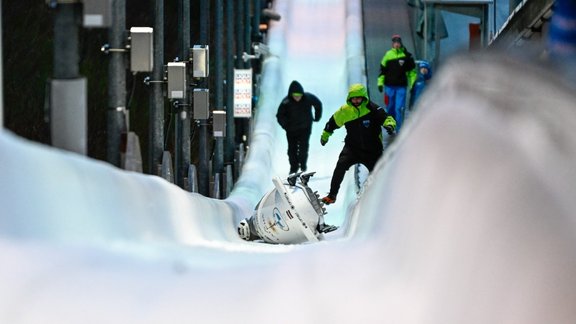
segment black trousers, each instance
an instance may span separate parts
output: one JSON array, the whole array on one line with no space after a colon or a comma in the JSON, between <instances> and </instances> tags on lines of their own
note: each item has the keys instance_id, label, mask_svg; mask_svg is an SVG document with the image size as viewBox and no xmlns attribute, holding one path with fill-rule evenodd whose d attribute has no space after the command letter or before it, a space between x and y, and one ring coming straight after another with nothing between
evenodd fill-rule
<instances>
[{"instance_id":1,"label":"black trousers","mask_svg":"<svg viewBox=\"0 0 576 324\"><path fill-rule=\"evenodd\" d=\"M290 173L298 172L299 167L302 171L307 169L307 163L309 147L309 141L311 133L311 128L293 132L287 132L288 151L287 151L289 159L290 167Z\"/></svg>"},{"instance_id":2,"label":"black trousers","mask_svg":"<svg viewBox=\"0 0 576 324\"><path fill-rule=\"evenodd\" d=\"M329 194L334 197L336 197L340 188L341 183L343 180L346 172L352 165L360 163L364 165L369 171L372 171L376 163L382 154L382 150L380 149L371 152L367 151L361 151L353 149L345 145L339 156L331 181L331 185Z\"/></svg>"}]
</instances>

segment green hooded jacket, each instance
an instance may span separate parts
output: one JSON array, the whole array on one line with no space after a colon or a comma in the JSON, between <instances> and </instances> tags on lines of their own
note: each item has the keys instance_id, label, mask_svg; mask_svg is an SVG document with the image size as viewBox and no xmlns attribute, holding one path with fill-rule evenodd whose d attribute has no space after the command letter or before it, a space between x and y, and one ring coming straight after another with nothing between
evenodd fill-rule
<instances>
[{"instance_id":1,"label":"green hooded jacket","mask_svg":"<svg viewBox=\"0 0 576 324\"><path fill-rule=\"evenodd\" d=\"M377 82L378 86L388 85L389 86L398 86L412 88L417 77L415 62L411 54L403 48L399 49L392 48L386 52L381 61L380 66L381 70Z\"/></svg>"},{"instance_id":2,"label":"green hooded jacket","mask_svg":"<svg viewBox=\"0 0 576 324\"><path fill-rule=\"evenodd\" d=\"M366 87L360 84L353 84L349 89L346 104L342 105L330 118L325 127L323 135L326 141L335 129L345 126L347 133L344 144L354 149L358 149L364 151L382 151L382 126L389 128L395 128L395 122L393 118L387 114L383 108L372 102L369 99ZM357 107L353 106L350 99L354 97L363 97L364 101Z\"/></svg>"}]
</instances>

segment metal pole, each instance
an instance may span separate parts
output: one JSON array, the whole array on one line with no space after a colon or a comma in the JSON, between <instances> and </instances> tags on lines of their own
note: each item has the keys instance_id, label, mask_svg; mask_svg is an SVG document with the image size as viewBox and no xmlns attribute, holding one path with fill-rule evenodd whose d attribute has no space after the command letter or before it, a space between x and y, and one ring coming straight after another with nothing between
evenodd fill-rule
<instances>
[{"instance_id":1,"label":"metal pole","mask_svg":"<svg viewBox=\"0 0 576 324\"><path fill-rule=\"evenodd\" d=\"M55 11L54 20L54 40L53 77L51 84L50 120L52 145L67 150L86 155L87 150L87 86L85 78L80 78L79 71L79 31L81 19L81 5L77 3L70 3L60 4L56 3L54 7Z\"/></svg>"},{"instance_id":2,"label":"metal pole","mask_svg":"<svg viewBox=\"0 0 576 324\"><path fill-rule=\"evenodd\" d=\"M486 4L481 6L483 14L482 16L481 25L482 29L481 30L482 35L481 36L482 48L486 48L488 46L489 38L489 8L488 4ZM495 6L496 2L495 0L494 4Z\"/></svg>"},{"instance_id":3,"label":"metal pole","mask_svg":"<svg viewBox=\"0 0 576 324\"><path fill-rule=\"evenodd\" d=\"M223 0L215 0L215 21L214 48L214 55L216 59L215 66L215 107L221 110L224 106L223 99L223 67L224 63L223 44L223 35L224 29L223 25L224 19L224 15Z\"/></svg>"},{"instance_id":4,"label":"metal pole","mask_svg":"<svg viewBox=\"0 0 576 324\"><path fill-rule=\"evenodd\" d=\"M242 59L242 55L245 50L244 32L245 22L245 0L241 0L237 2L237 13L235 22L236 40L236 52L235 67L238 69L244 69L244 64ZM236 143L242 143L246 135L245 132L245 118L239 118L235 120L236 124Z\"/></svg>"},{"instance_id":5,"label":"metal pole","mask_svg":"<svg viewBox=\"0 0 576 324\"><path fill-rule=\"evenodd\" d=\"M181 182L182 180L181 187L186 188L185 180L188 176L191 160L191 95L192 91L191 86L187 86L187 92L188 92L184 101L183 112L181 119L182 125L181 129L182 131L182 147ZM185 9L183 13L184 33L182 48L182 60L189 62L190 60L191 34L190 23L191 25L191 17L190 0L185 0ZM188 72L187 80L191 80L191 68L187 68L187 74Z\"/></svg>"},{"instance_id":6,"label":"metal pole","mask_svg":"<svg viewBox=\"0 0 576 324\"><path fill-rule=\"evenodd\" d=\"M164 99L162 91L162 83L156 82L151 83L149 123L151 132L149 138L149 173L158 175L159 166L162 162L162 158L164 149ZM154 65L152 73L152 81L162 81L163 77L164 63L164 0L155 0L155 5L154 10L155 14L154 23L154 44L153 55Z\"/></svg>"},{"instance_id":7,"label":"metal pole","mask_svg":"<svg viewBox=\"0 0 576 324\"><path fill-rule=\"evenodd\" d=\"M440 54L441 46L440 41L441 43L439 32L441 13L441 8L443 7L440 7L436 4L433 5L434 11L434 21L435 23L433 28L434 32L434 36L435 52L433 64L434 67L437 67L440 61Z\"/></svg>"},{"instance_id":8,"label":"metal pole","mask_svg":"<svg viewBox=\"0 0 576 324\"><path fill-rule=\"evenodd\" d=\"M245 52L250 53L251 51L251 6L252 0L243 0L245 1L244 10L244 40ZM247 60L245 63L245 68L249 68L252 66L251 61L252 60Z\"/></svg>"},{"instance_id":9,"label":"metal pole","mask_svg":"<svg viewBox=\"0 0 576 324\"><path fill-rule=\"evenodd\" d=\"M72 79L79 77L79 59L78 48L79 26L79 19L80 9L79 4L68 3L66 4L57 4L55 9L54 30L54 56L53 77L56 79Z\"/></svg>"},{"instance_id":10,"label":"metal pole","mask_svg":"<svg viewBox=\"0 0 576 324\"><path fill-rule=\"evenodd\" d=\"M251 27L250 20L251 6L252 0L245 0L244 15L244 46L245 52L250 53L252 52L251 43ZM245 138L247 145L250 141L251 131L251 118L242 118ZM252 60L247 60L244 64L244 68L248 69L252 68ZM252 89L254 94L254 78L253 80Z\"/></svg>"},{"instance_id":11,"label":"metal pole","mask_svg":"<svg viewBox=\"0 0 576 324\"><path fill-rule=\"evenodd\" d=\"M108 133L107 156L108 162L119 167L121 166L121 160L120 149L122 133L127 132L127 123L126 116L127 112L126 101L126 70L124 52L111 51L110 54L109 73L108 94ZM110 47L114 49L120 49L124 47L126 25L125 14L125 0L117 0L113 2L112 23L109 33Z\"/></svg>"},{"instance_id":12,"label":"metal pole","mask_svg":"<svg viewBox=\"0 0 576 324\"><path fill-rule=\"evenodd\" d=\"M223 94L223 66L224 62L223 47L223 19L224 13L223 0L215 0L215 27L214 40L215 70L215 109L222 110L224 109ZM224 170L223 155L223 137L215 137L215 148L213 172L216 174L223 174Z\"/></svg>"},{"instance_id":13,"label":"metal pole","mask_svg":"<svg viewBox=\"0 0 576 324\"><path fill-rule=\"evenodd\" d=\"M3 119L4 100L3 83L3 66L2 59L0 59L0 129L2 129L4 124ZM0 0L0 58L4 57L3 56L2 35L3 30L2 25L2 1Z\"/></svg>"},{"instance_id":14,"label":"metal pole","mask_svg":"<svg viewBox=\"0 0 576 324\"><path fill-rule=\"evenodd\" d=\"M235 25L236 39L236 51L235 66L239 69L243 68L242 54L245 50L244 45L246 44L243 40L244 18L244 9L245 1L241 0L237 2Z\"/></svg>"},{"instance_id":15,"label":"metal pole","mask_svg":"<svg viewBox=\"0 0 576 324\"><path fill-rule=\"evenodd\" d=\"M185 183L184 179L187 175L188 168L190 164L190 141L189 102L190 92L187 88L187 93L184 99L176 103L175 112L175 141L176 145L175 150L175 162L176 184L185 189ZM190 56L190 0L179 0L179 17L178 22L179 50L180 60L187 62Z\"/></svg>"},{"instance_id":16,"label":"metal pole","mask_svg":"<svg viewBox=\"0 0 576 324\"><path fill-rule=\"evenodd\" d=\"M234 22L235 18L234 11L234 0L226 0L226 79L226 91L227 95L226 100L226 132L225 145L224 160L227 165L234 164L235 146L235 128L234 121L233 98L233 77L234 67L233 63L234 57Z\"/></svg>"},{"instance_id":17,"label":"metal pole","mask_svg":"<svg viewBox=\"0 0 576 324\"><path fill-rule=\"evenodd\" d=\"M496 34L497 30L497 25L496 21L497 15L497 11L496 2L498 1L494 1L493 4L493 29L491 34L494 35ZM492 38L491 36L490 38Z\"/></svg>"},{"instance_id":18,"label":"metal pole","mask_svg":"<svg viewBox=\"0 0 576 324\"><path fill-rule=\"evenodd\" d=\"M209 30L210 24L210 0L200 0L200 4L199 31L199 37L200 45L207 45L210 39L209 34L210 28Z\"/></svg>"},{"instance_id":19,"label":"metal pole","mask_svg":"<svg viewBox=\"0 0 576 324\"><path fill-rule=\"evenodd\" d=\"M181 151L182 143L182 125L180 121L180 116L183 102L180 100L174 100L172 103L172 108L174 112L173 118L174 128L174 183L182 187L183 185L183 179L181 179L181 175L182 155ZM182 61L182 45L184 37L184 11L185 3L189 0L178 0L177 35L178 33L177 61Z\"/></svg>"},{"instance_id":20,"label":"metal pole","mask_svg":"<svg viewBox=\"0 0 576 324\"><path fill-rule=\"evenodd\" d=\"M199 121L199 155L198 178L199 193L205 196L209 195L210 176L209 171L209 160L208 129L207 120L203 119ZM209 44L209 17L210 13L209 4L209 0L200 0L200 22L199 39L200 45L205 45ZM208 79L204 78L198 82L198 86L202 88L208 88Z\"/></svg>"},{"instance_id":21,"label":"metal pole","mask_svg":"<svg viewBox=\"0 0 576 324\"><path fill-rule=\"evenodd\" d=\"M428 47L429 43L428 34L428 5L427 1L423 0L424 6L424 53L423 57L427 60L429 60L428 53Z\"/></svg>"},{"instance_id":22,"label":"metal pole","mask_svg":"<svg viewBox=\"0 0 576 324\"><path fill-rule=\"evenodd\" d=\"M253 3L253 11L252 32L252 41L257 42L261 42L260 31L260 24L262 8L262 0L254 0Z\"/></svg>"}]
</instances>

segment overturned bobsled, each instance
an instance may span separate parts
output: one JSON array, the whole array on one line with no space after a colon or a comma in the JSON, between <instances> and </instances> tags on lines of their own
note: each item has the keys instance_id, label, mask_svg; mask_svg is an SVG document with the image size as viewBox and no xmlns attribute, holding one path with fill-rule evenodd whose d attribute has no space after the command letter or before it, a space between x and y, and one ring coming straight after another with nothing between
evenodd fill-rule
<instances>
[{"instance_id":1,"label":"overturned bobsled","mask_svg":"<svg viewBox=\"0 0 576 324\"><path fill-rule=\"evenodd\" d=\"M261 240L268 243L287 244L294 244L308 242L316 242L323 239L323 233L327 233L337 229L337 226L327 225L323 222L326 211L317 193L308 186L308 182L315 172L301 173L291 174L284 183L277 177L273 178L274 189L265 194L256 206L253 214L239 223L238 230L239 236L248 241Z\"/></svg>"}]
</instances>

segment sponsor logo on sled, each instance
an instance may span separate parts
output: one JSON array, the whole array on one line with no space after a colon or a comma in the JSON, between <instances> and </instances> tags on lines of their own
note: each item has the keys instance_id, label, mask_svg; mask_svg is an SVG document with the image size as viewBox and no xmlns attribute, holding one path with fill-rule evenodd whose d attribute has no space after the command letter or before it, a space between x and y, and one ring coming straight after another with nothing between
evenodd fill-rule
<instances>
[{"instance_id":1,"label":"sponsor logo on sled","mask_svg":"<svg viewBox=\"0 0 576 324\"><path fill-rule=\"evenodd\" d=\"M273 211L273 219L272 223L269 219L268 224L268 229L270 229L275 232L277 227L284 231L289 231L289 227L282 217L282 216L278 208L274 208Z\"/></svg>"}]
</instances>

